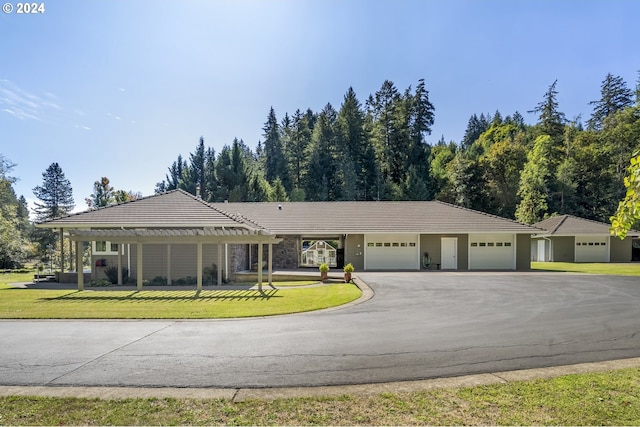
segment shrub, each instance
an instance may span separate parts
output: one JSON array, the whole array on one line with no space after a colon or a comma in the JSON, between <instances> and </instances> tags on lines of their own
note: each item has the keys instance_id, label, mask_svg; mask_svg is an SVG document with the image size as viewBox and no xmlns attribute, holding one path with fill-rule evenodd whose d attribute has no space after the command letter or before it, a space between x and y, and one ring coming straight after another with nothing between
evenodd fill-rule
<instances>
[{"instance_id":1,"label":"shrub","mask_svg":"<svg viewBox=\"0 0 640 427\"><path fill-rule=\"evenodd\" d=\"M104 287L112 285L110 284L112 283L108 280L106 279L93 279L92 281L91 279L90 286L93 287Z\"/></svg>"},{"instance_id":2,"label":"shrub","mask_svg":"<svg viewBox=\"0 0 640 427\"><path fill-rule=\"evenodd\" d=\"M117 284L118 282L118 270L117 266L110 266L105 268L104 272L108 280L113 284ZM128 269L126 268L122 268L123 282L123 283L127 283L129 274L128 276Z\"/></svg>"}]
</instances>

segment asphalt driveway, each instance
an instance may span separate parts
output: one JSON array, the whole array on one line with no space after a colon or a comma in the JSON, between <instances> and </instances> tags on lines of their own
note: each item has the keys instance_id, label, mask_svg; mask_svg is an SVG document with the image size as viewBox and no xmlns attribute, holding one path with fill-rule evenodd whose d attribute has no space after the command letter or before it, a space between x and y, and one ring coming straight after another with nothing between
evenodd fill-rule
<instances>
[{"instance_id":1,"label":"asphalt driveway","mask_svg":"<svg viewBox=\"0 0 640 427\"><path fill-rule=\"evenodd\" d=\"M155 387L263 387L333 385L411 380L599 361L640 356L640 280L636 277L624 277L535 272L529 273L493 273L405 272L399 273L359 273L375 292L375 297L365 303L338 310L278 317L236 320L184 321L0 321L0 385L148 386Z\"/></svg>"}]
</instances>

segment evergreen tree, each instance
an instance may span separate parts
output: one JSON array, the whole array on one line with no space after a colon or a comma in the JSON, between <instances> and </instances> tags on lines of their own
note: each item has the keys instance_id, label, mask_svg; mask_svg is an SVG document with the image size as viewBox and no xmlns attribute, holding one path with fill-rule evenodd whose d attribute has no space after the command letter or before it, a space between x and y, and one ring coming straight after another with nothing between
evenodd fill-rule
<instances>
[{"instance_id":1,"label":"evergreen tree","mask_svg":"<svg viewBox=\"0 0 640 427\"><path fill-rule=\"evenodd\" d=\"M625 108L633 105L633 92L627 86L626 82L619 76L613 76L609 73L606 77L601 86L601 99L597 101L591 101L588 105L594 105L594 109L591 117L587 122L587 128L591 130L600 130L603 126L607 117L616 112Z\"/></svg>"},{"instance_id":2,"label":"evergreen tree","mask_svg":"<svg viewBox=\"0 0 640 427\"><path fill-rule=\"evenodd\" d=\"M338 140L339 152L344 156L341 165L345 189L344 200L371 200L374 192L376 172L375 153L374 149L365 130L365 116L354 90L350 87L345 95L337 118Z\"/></svg>"},{"instance_id":3,"label":"evergreen tree","mask_svg":"<svg viewBox=\"0 0 640 427\"><path fill-rule=\"evenodd\" d=\"M281 140L280 127L278 124L274 109L271 106L267 121L264 125L263 129L265 158L265 178L271 183L275 182L276 177L280 179L286 189L289 184L289 179L287 171L287 165Z\"/></svg>"},{"instance_id":4,"label":"evergreen tree","mask_svg":"<svg viewBox=\"0 0 640 427\"><path fill-rule=\"evenodd\" d=\"M480 136L483 133L487 130L489 126L489 122L483 114L479 117L474 113L470 118L468 122L466 130L462 140L461 145L465 149L471 146Z\"/></svg>"},{"instance_id":5,"label":"evergreen tree","mask_svg":"<svg viewBox=\"0 0 640 427\"><path fill-rule=\"evenodd\" d=\"M286 158L287 156L289 167L289 174L292 184L292 188L299 189L303 187L308 166L307 148L311 141L312 129L309 122L309 116L303 113L298 109L294 114L291 122L289 135L287 143Z\"/></svg>"},{"instance_id":6,"label":"evergreen tree","mask_svg":"<svg viewBox=\"0 0 640 427\"><path fill-rule=\"evenodd\" d=\"M51 220L69 214L75 206L73 196L73 191L70 183L58 163L52 163L42 174L43 180L43 184L33 189L34 194L41 202L35 202L35 212L37 221L41 222Z\"/></svg>"},{"instance_id":7,"label":"evergreen tree","mask_svg":"<svg viewBox=\"0 0 640 427\"><path fill-rule=\"evenodd\" d=\"M305 190L308 200L317 201L328 201L339 200L341 189L337 187L336 176L336 171L338 167L336 160L337 143L336 126L336 118L337 114L331 104L327 104L318 117L312 137L312 142L309 148L309 152L310 164L306 181Z\"/></svg>"},{"instance_id":8,"label":"evergreen tree","mask_svg":"<svg viewBox=\"0 0 640 427\"><path fill-rule=\"evenodd\" d=\"M115 189L110 185L110 181L107 177L103 177L98 181L94 181L94 192L87 198L85 200L87 204L90 209L96 209L108 206L116 203L115 194Z\"/></svg>"},{"instance_id":9,"label":"evergreen tree","mask_svg":"<svg viewBox=\"0 0 640 427\"><path fill-rule=\"evenodd\" d=\"M544 99L534 109L529 111L529 113L538 113L538 125L542 133L550 136L554 142L559 143L562 139L564 131L564 125L566 121L564 113L560 112L558 109L557 95L558 93L556 89L557 81L556 79L545 94Z\"/></svg>"}]
</instances>

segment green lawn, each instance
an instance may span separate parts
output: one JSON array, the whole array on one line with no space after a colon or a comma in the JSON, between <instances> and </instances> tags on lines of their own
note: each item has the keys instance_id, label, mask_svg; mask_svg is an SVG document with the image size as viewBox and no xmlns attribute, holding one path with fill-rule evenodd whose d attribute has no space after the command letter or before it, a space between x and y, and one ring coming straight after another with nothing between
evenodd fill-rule
<instances>
[{"instance_id":1,"label":"green lawn","mask_svg":"<svg viewBox=\"0 0 640 427\"><path fill-rule=\"evenodd\" d=\"M114 400L30 397L17 396L0 397L0 425L640 425L640 369L626 369L613 372L571 375L554 378L475 387L444 389L399 394L389 393L373 396L352 396L266 400L253 400L237 403L224 399L199 400L193 399L128 399Z\"/></svg>"},{"instance_id":2,"label":"green lawn","mask_svg":"<svg viewBox=\"0 0 640 427\"><path fill-rule=\"evenodd\" d=\"M197 319L265 316L310 311L342 305L360 297L361 292L354 284L335 284L323 286L292 287L296 284L307 284L310 282L292 283L283 281L282 288L272 289L268 285L263 285L263 293L249 289L235 290L222 287L205 289L199 292L192 288L160 290L144 290L140 291L107 289L94 291L23 289L8 288L7 284L23 281L29 281L33 274L21 275L9 274L0 276L0 319L168 319ZM276 288L281 284L275 283Z\"/></svg>"},{"instance_id":3,"label":"green lawn","mask_svg":"<svg viewBox=\"0 0 640 427\"><path fill-rule=\"evenodd\" d=\"M619 275L640 276L640 263L577 263L555 262L531 262L531 268L535 270L570 272L574 272L596 274Z\"/></svg>"}]
</instances>

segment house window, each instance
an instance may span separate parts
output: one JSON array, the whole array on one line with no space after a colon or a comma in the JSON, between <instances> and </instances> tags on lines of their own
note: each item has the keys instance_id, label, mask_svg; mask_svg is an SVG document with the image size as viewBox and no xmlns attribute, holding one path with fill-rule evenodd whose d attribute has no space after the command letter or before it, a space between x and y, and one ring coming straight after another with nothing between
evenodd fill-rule
<instances>
[{"instance_id":1,"label":"house window","mask_svg":"<svg viewBox=\"0 0 640 427\"><path fill-rule=\"evenodd\" d=\"M118 252L118 243L112 243L108 241L94 241L93 244L93 254L112 255L116 255Z\"/></svg>"},{"instance_id":2,"label":"house window","mask_svg":"<svg viewBox=\"0 0 640 427\"><path fill-rule=\"evenodd\" d=\"M512 246L511 242L505 242L504 245L506 247L510 247Z\"/></svg>"},{"instance_id":3,"label":"house window","mask_svg":"<svg viewBox=\"0 0 640 427\"><path fill-rule=\"evenodd\" d=\"M471 245L471 247L477 247L478 245L478 243L476 242L472 242Z\"/></svg>"}]
</instances>

